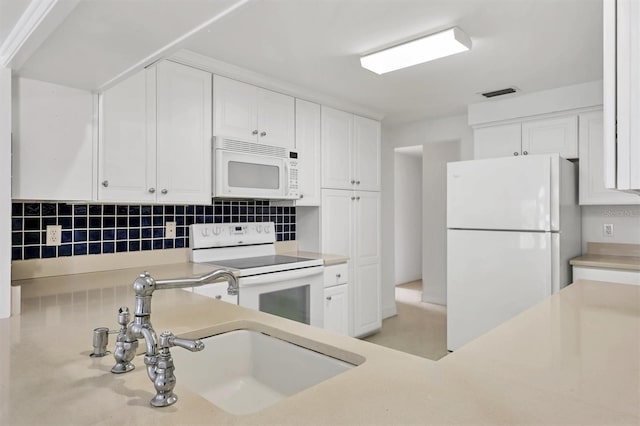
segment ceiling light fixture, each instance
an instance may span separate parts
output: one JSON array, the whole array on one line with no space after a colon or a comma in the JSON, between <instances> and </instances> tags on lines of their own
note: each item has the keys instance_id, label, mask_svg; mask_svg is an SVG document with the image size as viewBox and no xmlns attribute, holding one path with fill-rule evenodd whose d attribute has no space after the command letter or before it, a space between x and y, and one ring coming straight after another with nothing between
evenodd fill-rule
<instances>
[{"instance_id":1,"label":"ceiling light fixture","mask_svg":"<svg viewBox=\"0 0 640 426\"><path fill-rule=\"evenodd\" d=\"M361 66L377 74L382 74L444 57L465 51L470 50L472 45L471 39L461 30L457 26L449 29L398 45L364 56L360 58Z\"/></svg>"}]
</instances>

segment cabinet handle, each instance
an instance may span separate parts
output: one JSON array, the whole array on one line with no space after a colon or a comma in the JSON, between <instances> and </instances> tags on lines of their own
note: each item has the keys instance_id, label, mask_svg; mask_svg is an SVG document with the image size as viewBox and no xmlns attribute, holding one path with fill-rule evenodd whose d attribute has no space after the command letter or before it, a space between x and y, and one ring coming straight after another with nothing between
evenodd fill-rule
<instances>
[{"instance_id":1,"label":"cabinet handle","mask_svg":"<svg viewBox=\"0 0 640 426\"><path fill-rule=\"evenodd\" d=\"M352 195L351 200L355 200L355 196L353 196Z\"/></svg>"},{"instance_id":2,"label":"cabinet handle","mask_svg":"<svg viewBox=\"0 0 640 426\"><path fill-rule=\"evenodd\" d=\"M513 152L515 153L512 155L517 156L520 154L518 152Z\"/></svg>"},{"instance_id":3,"label":"cabinet handle","mask_svg":"<svg viewBox=\"0 0 640 426\"><path fill-rule=\"evenodd\" d=\"M360 200L360 196L358 196L357 195L356 200Z\"/></svg>"},{"instance_id":4,"label":"cabinet handle","mask_svg":"<svg viewBox=\"0 0 640 426\"><path fill-rule=\"evenodd\" d=\"M340 278L341 276L340 272L339 274L338 272L336 275L337 278Z\"/></svg>"},{"instance_id":5,"label":"cabinet handle","mask_svg":"<svg viewBox=\"0 0 640 426\"><path fill-rule=\"evenodd\" d=\"M331 301L332 300L332 296L328 296L327 295L326 300Z\"/></svg>"},{"instance_id":6,"label":"cabinet handle","mask_svg":"<svg viewBox=\"0 0 640 426\"><path fill-rule=\"evenodd\" d=\"M101 184L102 184L102 186L106 188L107 187L109 186L109 182L108 180L104 180Z\"/></svg>"},{"instance_id":7,"label":"cabinet handle","mask_svg":"<svg viewBox=\"0 0 640 426\"><path fill-rule=\"evenodd\" d=\"M355 180L352 179L351 182L352 185L355 184Z\"/></svg>"},{"instance_id":8,"label":"cabinet handle","mask_svg":"<svg viewBox=\"0 0 640 426\"><path fill-rule=\"evenodd\" d=\"M304 196L304 194L300 194L299 198L302 199Z\"/></svg>"},{"instance_id":9,"label":"cabinet handle","mask_svg":"<svg viewBox=\"0 0 640 426\"><path fill-rule=\"evenodd\" d=\"M258 134L258 130L253 130L252 133L252 135L257 135Z\"/></svg>"},{"instance_id":10,"label":"cabinet handle","mask_svg":"<svg viewBox=\"0 0 640 426\"><path fill-rule=\"evenodd\" d=\"M152 187L148 189L148 192L151 193L155 193L156 191L156 189Z\"/></svg>"},{"instance_id":11,"label":"cabinet handle","mask_svg":"<svg viewBox=\"0 0 640 426\"><path fill-rule=\"evenodd\" d=\"M528 152L527 151L523 151L523 155L528 155Z\"/></svg>"},{"instance_id":12,"label":"cabinet handle","mask_svg":"<svg viewBox=\"0 0 640 426\"><path fill-rule=\"evenodd\" d=\"M356 185L360 185L360 181L358 181L360 180L356 181Z\"/></svg>"},{"instance_id":13,"label":"cabinet handle","mask_svg":"<svg viewBox=\"0 0 640 426\"><path fill-rule=\"evenodd\" d=\"M163 194L167 194L168 192L168 190L166 189L162 189L161 192Z\"/></svg>"},{"instance_id":14,"label":"cabinet handle","mask_svg":"<svg viewBox=\"0 0 640 426\"><path fill-rule=\"evenodd\" d=\"M267 135L268 134L264 131L260 133L260 136L263 137Z\"/></svg>"},{"instance_id":15,"label":"cabinet handle","mask_svg":"<svg viewBox=\"0 0 640 426\"><path fill-rule=\"evenodd\" d=\"M220 300L221 300L222 296L221 295L217 295L216 294L215 299Z\"/></svg>"}]
</instances>

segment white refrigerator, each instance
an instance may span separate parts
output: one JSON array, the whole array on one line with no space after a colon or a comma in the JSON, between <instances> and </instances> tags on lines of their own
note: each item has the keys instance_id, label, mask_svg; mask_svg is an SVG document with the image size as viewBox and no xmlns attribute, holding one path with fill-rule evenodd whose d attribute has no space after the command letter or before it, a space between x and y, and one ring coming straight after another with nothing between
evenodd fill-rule
<instances>
[{"instance_id":1,"label":"white refrigerator","mask_svg":"<svg viewBox=\"0 0 640 426\"><path fill-rule=\"evenodd\" d=\"M448 163L447 171L447 345L449 350L455 350L558 291L571 282L571 271L568 261L581 253L581 219L577 192L576 167L570 162L555 155L531 155Z\"/></svg>"}]
</instances>

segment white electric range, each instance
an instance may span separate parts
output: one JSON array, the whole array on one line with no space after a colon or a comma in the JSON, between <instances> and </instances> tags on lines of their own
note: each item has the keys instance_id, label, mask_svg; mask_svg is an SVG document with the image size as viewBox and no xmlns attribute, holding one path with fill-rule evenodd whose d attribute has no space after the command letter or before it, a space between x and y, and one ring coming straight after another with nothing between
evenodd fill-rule
<instances>
[{"instance_id":1,"label":"white electric range","mask_svg":"<svg viewBox=\"0 0 640 426\"><path fill-rule=\"evenodd\" d=\"M275 245L275 224L271 222L253 223L196 224L190 225L190 260L195 263L208 263L239 271L239 293L237 303L242 306L258 310L319 327L323 327L323 260L281 255L276 254ZM207 295L207 287L203 286L202 290L194 289L194 291ZM216 296L224 300L224 296Z\"/></svg>"}]
</instances>

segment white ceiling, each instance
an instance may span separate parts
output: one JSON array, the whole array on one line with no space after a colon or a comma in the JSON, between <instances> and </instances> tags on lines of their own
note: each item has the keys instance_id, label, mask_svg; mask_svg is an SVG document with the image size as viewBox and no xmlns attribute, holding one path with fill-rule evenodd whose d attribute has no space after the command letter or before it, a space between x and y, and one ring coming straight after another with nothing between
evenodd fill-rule
<instances>
[{"instance_id":1,"label":"white ceiling","mask_svg":"<svg viewBox=\"0 0 640 426\"><path fill-rule=\"evenodd\" d=\"M375 110L383 111L390 123L464 113L467 104L483 101L478 92L516 86L524 93L594 80L602 78L602 0L254 0L186 42L184 47L219 60ZM95 89L234 2L229 0L83 0L62 24L19 71L21 75L87 89ZM379 76L359 67L359 56L385 46L457 25L470 36L474 44L471 51ZM15 0L0 0L2 5ZM4 15L0 24L4 28Z\"/></svg>"}]
</instances>

